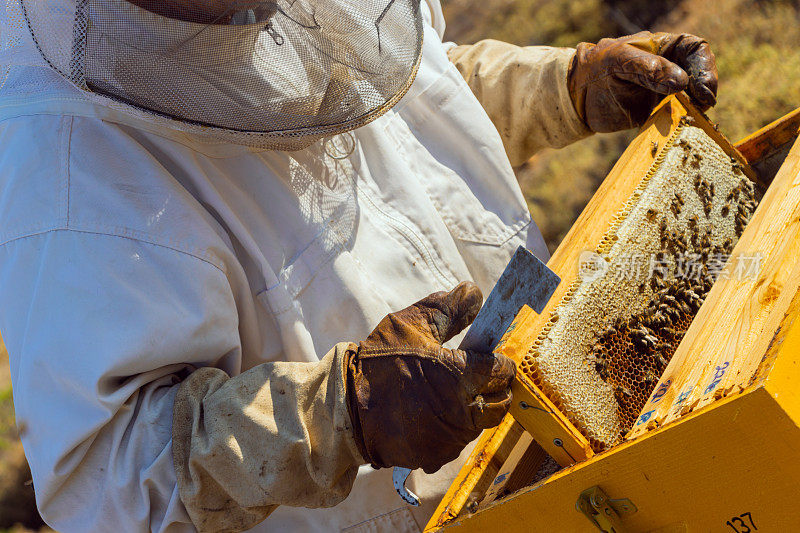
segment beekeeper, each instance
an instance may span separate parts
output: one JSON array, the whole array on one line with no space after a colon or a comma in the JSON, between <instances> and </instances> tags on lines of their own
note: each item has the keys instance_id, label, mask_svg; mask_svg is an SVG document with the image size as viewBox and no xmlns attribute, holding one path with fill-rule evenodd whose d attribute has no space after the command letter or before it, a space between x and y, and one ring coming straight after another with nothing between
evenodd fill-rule
<instances>
[{"instance_id":1,"label":"beekeeper","mask_svg":"<svg viewBox=\"0 0 800 533\"><path fill-rule=\"evenodd\" d=\"M515 249L524 244L545 260L547 252L511 169L542 148L563 146L594 133L638 126L662 95L685 89L704 107L714 104L717 81L713 55L704 40L688 35L642 33L573 48L519 47L491 40L465 47L441 43L444 27L439 0L273 0L268 2L119 0L8 0L3 17L0 68L0 327L10 355L17 423L30 464L39 508L46 522L59 531L299 530L419 531L460 466L457 457L481 429L498 424L509 404L514 365L505 358L448 349L441 345L468 325ZM390 482L391 465L420 468L409 483L426 504L415 509L402 504Z\"/></svg>"}]
</instances>

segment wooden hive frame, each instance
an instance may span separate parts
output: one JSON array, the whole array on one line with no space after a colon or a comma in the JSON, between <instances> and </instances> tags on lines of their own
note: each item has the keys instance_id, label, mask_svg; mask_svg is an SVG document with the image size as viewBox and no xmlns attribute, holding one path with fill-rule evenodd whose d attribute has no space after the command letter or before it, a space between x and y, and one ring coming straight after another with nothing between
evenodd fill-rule
<instances>
[{"instance_id":1,"label":"wooden hive frame","mask_svg":"<svg viewBox=\"0 0 800 533\"><path fill-rule=\"evenodd\" d=\"M800 190L792 175L796 154L790 154L784 161L780 171L762 199L763 207L757 210L732 252L729 271L737 268L733 263L744 258L761 266L752 275L721 277L715 284L661 378L657 389L660 393L648 401L628 438L632 438L646 433L647 425L668 423L715 400L744 390L759 378L759 369L768 356L768 349L781 329L786 313L800 286Z\"/></svg>"},{"instance_id":2,"label":"wooden hive frame","mask_svg":"<svg viewBox=\"0 0 800 533\"><path fill-rule=\"evenodd\" d=\"M498 347L498 351L504 353L519 363L546 324L546 320L578 274L578 258L581 252L595 247L641 180L652 168L667 147L667 142L686 115L732 157L743 163L750 161L759 164L772 160L780 161L794 138L800 121L800 111L787 116L743 141L738 145L747 155L747 159L725 140L705 116L695 110L683 95L677 95L662 102L609 174L547 265L564 279L541 316L526 308L522 310ZM587 460L593 455L587 441L534 384L521 375L514 383L514 403L511 411L501 425L483 433L470 457L427 525L426 530L435 530L457 517L466 506L471 513L485 505L503 489L510 493L526 485L547 452L562 466ZM758 174L747 172L763 192L767 188L777 164L770 164Z\"/></svg>"}]
</instances>

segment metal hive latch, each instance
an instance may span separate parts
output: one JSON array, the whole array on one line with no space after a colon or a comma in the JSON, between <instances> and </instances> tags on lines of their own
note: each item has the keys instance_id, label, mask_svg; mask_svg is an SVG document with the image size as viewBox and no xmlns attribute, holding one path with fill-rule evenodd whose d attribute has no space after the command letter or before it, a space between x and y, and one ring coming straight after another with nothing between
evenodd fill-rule
<instances>
[{"instance_id":1,"label":"metal hive latch","mask_svg":"<svg viewBox=\"0 0 800 533\"><path fill-rule=\"evenodd\" d=\"M621 525L621 518L636 513L638 509L629 499L610 499L598 485L583 491L579 496L576 503L577 510L582 513L601 531L605 533L622 533L627 530Z\"/></svg>"}]
</instances>

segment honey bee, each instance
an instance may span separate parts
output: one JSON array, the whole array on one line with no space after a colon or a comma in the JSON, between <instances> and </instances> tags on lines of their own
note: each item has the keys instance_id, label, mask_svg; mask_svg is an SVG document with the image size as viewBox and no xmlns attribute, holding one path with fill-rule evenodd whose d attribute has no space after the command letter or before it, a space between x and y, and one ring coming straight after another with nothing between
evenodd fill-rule
<instances>
[{"instance_id":1,"label":"honey bee","mask_svg":"<svg viewBox=\"0 0 800 533\"><path fill-rule=\"evenodd\" d=\"M670 309L670 313L672 320L678 320L681 318L681 314L679 310L677 308L673 307L671 308Z\"/></svg>"},{"instance_id":2,"label":"honey bee","mask_svg":"<svg viewBox=\"0 0 800 533\"><path fill-rule=\"evenodd\" d=\"M735 221L735 226L738 228L744 229L744 228L747 224L748 220L746 217L737 217Z\"/></svg>"},{"instance_id":3,"label":"honey bee","mask_svg":"<svg viewBox=\"0 0 800 533\"><path fill-rule=\"evenodd\" d=\"M615 395L624 397L628 398L634 395L633 394L633 393L626 387L619 385L615 385L614 387L614 391Z\"/></svg>"},{"instance_id":4,"label":"honey bee","mask_svg":"<svg viewBox=\"0 0 800 533\"><path fill-rule=\"evenodd\" d=\"M671 286L670 286L668 292L667 290L667 294L673 295L677 294L679 287L680 282L677 282L679 283Z\"/></svg>"},{"instance_id":5,"label":"honey bee","mask_svg":"<svg viewBox=\"0 0 800 533\"><path fill-rule=\"evenodd\" d=\"M659 212L655 209L651 208L647 210L646 215L646 219L650 222L654 222Z\"/></svg>"},{"instance_id":6,"label":"honey bee","mask_svg":"<svg viewBox=\"0 0 800 533\"><path fill-rule=\"evenodd\" d=\"M661 289L665 287L665 283L664 282L661 278L657 276L653 276L650 280L650 284L652 289L655 291Z\"/></svg>"},{"instance_id":7,"label":"honey bee","mask_svg":"<svg viewBox=\"0 0 800 533\"><path fill-rule=\"evenodd\" d=\"M658 329L663 323L663 316L660 312L656 312L654 315L649 318L647 324L652 327Z\"/></svg>"},{"instance_id":8,"label":"honey bee","mask_svg":"<svg viewBox=\"0 0 800 533\"><path fill-rule=\"evenodd\" d=\"M710 214L713 206L711 200L707 198L702 198L701 201L703 208L704 214L708 217Z\"/></svg>"},{"instance_id":9,"label":"honey bee","mask_svg":"<svg viewBox=\"0 0 800 533\"><path fill-rule=\"evenodd\" d=\"M728 216L730 209L730 203L728 202L724 204L721 210L721 216L726 217Z\"/></svg>"},{"instance_id":10,"label":"honey bee","mask_svg":"<svg viewBox=\"0 0 800 533\"><path fill-rule=\"evenodd\" d=\"M665 351L672 350L673 347L671 343L665 342L660 342L655 348L659 351Z\"/></svg>"},{"instance_id":11,"label":"honey bee","mask_svg":"<svg viewBox=\"0 0 800 533\"><path fill-rule=\"evenodd\" d=\"M659 146L657 141L652 141L651 144L651 155L654 156L656 155Z\"/></svg>"}]
</instances>

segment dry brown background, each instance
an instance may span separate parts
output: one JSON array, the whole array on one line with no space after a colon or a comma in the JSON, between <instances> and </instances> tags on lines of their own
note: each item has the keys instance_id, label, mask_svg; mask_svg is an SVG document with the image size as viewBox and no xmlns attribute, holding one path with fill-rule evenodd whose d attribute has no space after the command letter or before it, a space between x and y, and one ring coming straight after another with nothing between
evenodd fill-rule
<instances>
[{"instance_id":1,"label":"dry brown background","mask_svg":"<svg viewBox=\"0 0 800 533\"><path fill-rule=\"evenodd\" d=\"M580 41L593 42L603 37L624 35L643 29L696 33L711 42L717 56L721 80L718 106L709 113L727 137L735 141L800 105L800 2L785 0L687 0L680 2L645 0L443 0L448 27L446 38L461 43L470 43L485 38L495 38L521 45L573 46ZM551 249L555 248L626 145L632 134L628 132L594 137L561 150L541 153L517 171L529 206ZM7 355L0 345L0 531L38 530L42 525L33 505L33 491L14 425L12 393Z\"/></svg>"}]
</instances>

